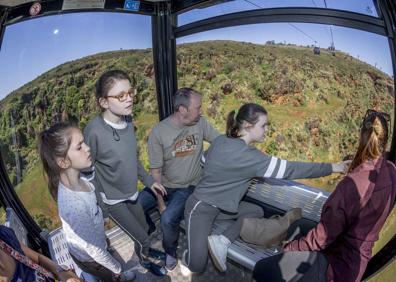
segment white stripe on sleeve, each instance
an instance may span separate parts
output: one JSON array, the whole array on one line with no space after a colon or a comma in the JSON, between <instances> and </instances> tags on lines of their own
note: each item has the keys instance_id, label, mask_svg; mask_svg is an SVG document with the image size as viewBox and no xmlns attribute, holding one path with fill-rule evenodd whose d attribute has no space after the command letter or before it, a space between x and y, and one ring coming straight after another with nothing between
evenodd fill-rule
<instances>
[{"instance_id":1,"label":"white stripe on sleeve","mask_svg":"<svg viewBox=\"0 0 396 282\"><path fill-rule=\"evenodd\" d=\"M287 161L285 160L281 160L280 166L278 170L278 172L276 176L276 178L281 179L283 178L286 170Z\"/></svg>"},{"instance_id":2,"label":"white stripe on sleeve","mask_svg":"<svg viewBox=\"0 0 396 282\"><path fill-rule=\"evenodd\" d=\"M275 169L278 159L278 158L272 156L271 159L271 160L266 172L265 171L264 177L269 178L267 177L271 177Z\"/></svg>"}]
</instances>

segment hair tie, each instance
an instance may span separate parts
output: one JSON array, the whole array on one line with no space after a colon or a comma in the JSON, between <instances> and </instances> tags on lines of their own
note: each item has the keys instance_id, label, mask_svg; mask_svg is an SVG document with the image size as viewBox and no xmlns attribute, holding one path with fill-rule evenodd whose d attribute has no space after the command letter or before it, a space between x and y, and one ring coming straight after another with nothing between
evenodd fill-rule
<instances>
[{"instance_id":1,"label":"hair tie","mask_svg":"<svg viewBox=\"0 0 396 282\"><path fill-rule=\"evenodd\" d=\"M237 110L234 110L234 120L238 119L237 118L238 112L239 114L239 109L235 109Z\"/></svg>"}]
</instances>

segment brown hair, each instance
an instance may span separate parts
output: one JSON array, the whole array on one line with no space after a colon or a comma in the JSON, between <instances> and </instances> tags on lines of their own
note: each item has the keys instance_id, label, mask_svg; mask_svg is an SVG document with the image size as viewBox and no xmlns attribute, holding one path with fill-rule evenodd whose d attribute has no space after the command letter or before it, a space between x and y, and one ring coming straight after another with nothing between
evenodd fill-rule
<instances>
[{"instance_id":1,"label":"brown hair","mask_svg":"<svg viewBox=\"0 0 396 282\"><path fill-rule=\"evenodd\" d=\"M44 171L48 179L48 188L51 195L56 202L57 197L59 181L61 170L57 162L57 158L65 158L69 149L71 142L71 129L76 128L76 126L66 122L58 123L51 126L50 128L43 131L39 134L38 141L38 145L40 157L43 165Z\"/></svg>"},{"instance_id":2,"label":"brown hair","mask_svg":"<svg viewBox=\"0 0 396 282\"><path fill-rule=\"evenodd\" d=\"M99 78L96 84L96 98L97 102L98 102L100 98L106 97L111 88L113 87L116 81L123 80L128 80L132 84L131 80L127 74L127 73L121 70L111 70L103 73Z\"/></svg>"},{"instance_id":3,"label":"brown hair","mask_svg":"<svg viewBox=\"0 0 396 282\"><path fill-rule=\"evenodd\" d=\"M264 107L254 103L247 103L240 107L241 108L237 111L234 110L229 113L227 117L226 132L226 136L232 138L236 138L240 137L240 132L243 121L245 121L251 124L255 124L258 120L260 115L267 115L267 112Z\"/></svg>"},{"instance_id":4,"label":"brown hair","mask_svg":"<svg viewBox=\"0 0 396 282\"><path fill-rule=\"evenodd\" d=\"M352 171L361 164L368 160L372 160L378 158L384 153L388 139L388 123L386 119L383 114L373 111L369 114L367 114L362 123L361 128L359 144L357 151L351 164L349 170L350 173Z\"/></svg>"}]
</instances>

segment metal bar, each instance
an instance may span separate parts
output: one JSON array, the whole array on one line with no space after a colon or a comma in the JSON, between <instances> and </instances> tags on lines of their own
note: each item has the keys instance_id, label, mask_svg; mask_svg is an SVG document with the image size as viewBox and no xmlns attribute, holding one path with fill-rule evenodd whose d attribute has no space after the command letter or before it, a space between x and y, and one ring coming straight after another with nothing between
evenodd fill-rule
<instances>
[{"instance_id":1,"label":"metal bar","mask_svg":"<svg viewBox=\"0 0 396 282\"><path fill-rule=\"evenodd\" d=\"M396 71L396 37L394 36L396 33L396 5L390 0L378 0L377 3L378 11L383 17L385 24L385 28L388 35L388 40L390 51L392 63L393 71L393 77L395 77ZM393 134L391 142L391 146L389 159L394 162L396 161L396 126L394 121L393 123ZM396 89L396 82L394 78L394 91L393 95L395 100L394 107L394 119L392 120L396 121L396 97L395 93Z\"/></svg>"},{"instance_id":2,"label":"metal bar","mask_svg":"<svg viewBox=\"0 0 396 282\"><path fill-rule=\"evenodd\" d=\"M379 9L378 2L377 0L373 0L373 3L376 11L379 18L383 18L381 10Z\"/></svg>"},{"instance_id":3,"label":"metal bar","mask_svg":"<svg viewBox=\"0 0 396 282\"><path fill-rule=\"evenodd\" d=\"M286 22L291 22L312 23L334 25L348 27L363 30L385 36L389 36L385 29L385 24L383 20L378 18L357 13L332 9L312 8L273 8L271 9L262 9L233 13L221 16L214 17L178 27L175 30L176 38L196 33L215 29L240 25L263 23Z\"/></svg>"},{"instance_id":4,"label":"metal bar","mask_svg":"<svg viewBox=\"0 0 396 282\"><path fill-rule=\"evenodd\" d=\"M159 115L160 121L173 113L172 96L177 88L176 65L176 44L173 32L174 16L171 16L170 8L170 4L160 2L157 7L157 14L152 17L152 25L153 53L156 87Z\"/></svg>"},{"instance_id":5,"label":"metal bar","mask_svg":"<svg viewBox=\"0 0 396 282\"><path fill-rule=\"evenodd\" d=\"M171 1L172 3L172 14L175 14L173 15L184 13L194 9L206 8L212 6L226 2L230 2L235 0L185 0L183 1Z\"/></svg>"},{"instance_id":6,"label":"metal bar","mask_svg":"<svg viewBox=\"0 0 396 282\"><path fill-rule=\"evenodd\" d=\"M5 30L5 22L7 18L8 13L8 9L6 7L2 7L0 10L0 50L1 52L1 47Z\"/></svg>"}]
</instances>

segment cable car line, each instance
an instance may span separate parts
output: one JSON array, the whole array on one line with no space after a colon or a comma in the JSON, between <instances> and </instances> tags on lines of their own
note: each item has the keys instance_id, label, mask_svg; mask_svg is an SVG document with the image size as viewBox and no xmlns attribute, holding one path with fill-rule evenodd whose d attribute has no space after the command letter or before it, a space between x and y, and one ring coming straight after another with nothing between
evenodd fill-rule
<instances>
[{"instance_id":1,"label":"cable car line","mask_svg":"<svg viewBox=\"0 0 396 282\"><path fill-rule=\"evenodd\" d=\"M316 2L313 0L312 0L312 4L313 3L315 7L317 7Z\"/></svg>"},{"instance_id":2,"label":"cable car line","mask_svg":"<svg viewBox=\"0 0 396 282\"><path fill-rule=\"evenodd\" d=\"M333 36L332 27L330 24L329 26L331 37L331 41L330 50L333 51L335 50L334 40ZM322 0L324 1L325 8L329 8L327 6L327 4L326 0Z\"/></svg>"},{"instance_id":3,"label":"cable car line","mask_svg":"<svg viewBox=\"0 0 396 282\"><path fill-rule=\"evenodd\" d=\"M253 5L261 9L262 9L264 8L260 6L255 3L248 0L244 0L244 1Z\"/></svg>"},{"instance_id":4,"label":"cable car line","mask_svg":"<svg viewBox=\"0 0 396 282\"><path fill-rule=\"evenodd\" d=\"M303 31L299 28L293 24L289 23L286 23L291 26L309 38L313 41L315 45L319 42L314 38ZM244 0L244 1L261 9L263 9L265 8L255 3L248 0Z\"/></svg>"}]
</instances>

